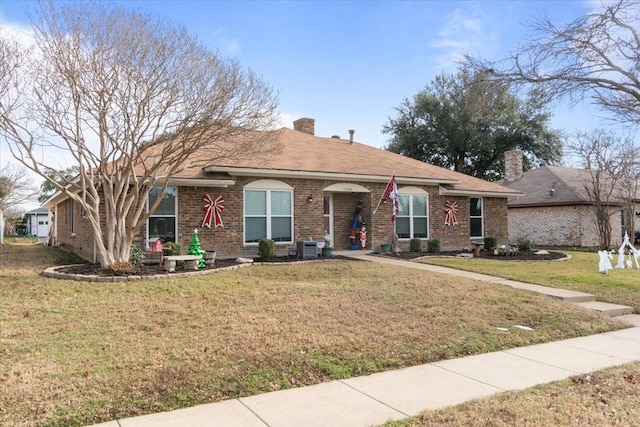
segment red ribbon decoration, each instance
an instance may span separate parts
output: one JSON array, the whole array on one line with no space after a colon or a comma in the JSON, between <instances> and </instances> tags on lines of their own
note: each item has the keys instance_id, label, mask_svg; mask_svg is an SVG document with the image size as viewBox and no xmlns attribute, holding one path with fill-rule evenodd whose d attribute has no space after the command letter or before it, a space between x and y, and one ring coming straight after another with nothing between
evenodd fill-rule
<instances>
[{"instance_id":1,"label":"red ribbon decoration","mask_svg":"<svg viewBox=\"0 0 640 427\"><path fill-rule=\"evenodd\" d=\"M220 213L224 210L224 206L221 204L224 202L224 198L222 195L218 197L214 200L211 199L209 195L204 195L203 200L208 203L204 207L206 213L202 225L211 228L212 218L214 223L214 228L220 227L224 228L224 227Z\"/></svg>"},{"instance_id":2,"label":"red ribbon decoration","mask_svg":"<svg viewBox=\"0 0 640 427\"><path fill-rule=\"evenodd\" d=\"M458 209L458 203L454 201L445 201L445 208L446 214L444 224L447 225L458 225L457 217Z\"/></svg>"}]
</instances>

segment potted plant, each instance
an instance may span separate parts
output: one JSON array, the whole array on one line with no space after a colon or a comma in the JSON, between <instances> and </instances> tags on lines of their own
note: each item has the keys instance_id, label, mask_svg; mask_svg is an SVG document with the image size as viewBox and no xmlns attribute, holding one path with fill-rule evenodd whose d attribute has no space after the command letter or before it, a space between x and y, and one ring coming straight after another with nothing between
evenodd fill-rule
<instances>
[{"instance_id":1,"label":"potted plant","mask_svg":"<svg viewBox=\"0 0 640 427\"><path fill-rule=\"evenodd\" d=\"M324 242L324 246L322 249L322 256L325 257L332 256L332 253L333 249L331 245L331 241L329 238L325 237Z\"/></svg>"}]
</instances>

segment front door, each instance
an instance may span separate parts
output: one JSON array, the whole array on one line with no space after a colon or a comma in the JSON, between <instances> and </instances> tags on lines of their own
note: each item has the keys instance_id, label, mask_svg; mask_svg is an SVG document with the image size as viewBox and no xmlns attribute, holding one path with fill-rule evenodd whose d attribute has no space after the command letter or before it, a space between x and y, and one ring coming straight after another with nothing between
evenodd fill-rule
<instances>
[{"instance_id":1,"label":"front door","mask_svg":"<svg viewBox=\"0 0 640 427\"><path fill-rule=\"evenodd\" d=\"M332 247L335 247L334 235L333 226L333 198L331 193L325 193L324 198L324 209L323 213L324 225L324 230L325 236L328 236Z\"/></svg>"}]
</instances>

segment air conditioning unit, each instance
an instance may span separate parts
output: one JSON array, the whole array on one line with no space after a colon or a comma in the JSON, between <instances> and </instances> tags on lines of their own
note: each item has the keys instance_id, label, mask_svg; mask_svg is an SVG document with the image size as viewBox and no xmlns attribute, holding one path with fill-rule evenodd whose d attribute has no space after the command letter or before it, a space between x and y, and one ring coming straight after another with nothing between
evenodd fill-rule
<instances>
[{"instance_id":1,"label":"air conditioning unit","mask_svg":"<svg viewBox=\"0 0 640 427\"><path fill-rule=\"evenodd\" d=\"M298 241L297 244L297 250L298 258L307 259L312 259L317 258L318 254L317 247L317 241Z\"/></svg>"}]
</instances>

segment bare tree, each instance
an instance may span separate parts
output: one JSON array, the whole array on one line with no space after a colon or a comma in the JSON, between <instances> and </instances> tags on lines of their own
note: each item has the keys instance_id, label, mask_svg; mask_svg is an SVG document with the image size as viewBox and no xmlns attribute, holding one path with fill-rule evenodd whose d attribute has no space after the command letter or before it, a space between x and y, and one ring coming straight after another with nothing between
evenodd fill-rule
<instances>
[{"instance_id":1,"label":"bare tree","mask_svg":"<svg viewBox=\"0 0 640 427\"><path fill-rule=\"evenodd\" d=\"M27 170L16 166L8 162L5 166L0 169L0 210L4 211L6 210L36 199L38 190L31 180L27 175Z\"/></svg>"},{"instance_id":2,"label":"bare tree","mask_svg":"<svg viewBox=\"0 0 640 427\"><path fill-rule=\"evenodd\" d=\"M160 18L133 12L104 3L50 3L39 6L36 15L33 49L21 49L7 40L0 41L0 56L5 62L0 69L0 130L9 142L14 157L80 205L92 227L99 261L104 268L128 262L130 246L150 215L161 202L161 197L147 210L148 191L153 187L166 188L171 177L184 169L223 159L261 156L277 150L267 132L254 132L274 127L277 121L277 98L273 91L252 72L243 70L236 61L222 58L199 43L183 29L170 26ZM37 157L41 151L63 154L67 166L78 166L79 174L74 185L64 187L46 173L57 168L50 156Z\"/></svg>"},{"instance_id":3,"label":"bare tree","mask_svg":"<svg viewBox=\"0 0 640 427\"><path fill-rule=\"evenodd\" d=\"M6 208L4 212L3 212L5 224L5 228L4 232L8 235L13 235L17 234L17 225L26 224L25 213L26 215L26 211L24 208L17 206Z\"/></svg>"},{"instance_id":4,"label":"bare tree","mask_svg":"<svg viewBox=\"0 0 640 427\"><path fill-rule=\"evenodd\" d=\"M547 17L538 18L532 26L533 34L530 40L521 46L511 58L494 64L470 57L466 58L472 66L481 71L487 72L498 78L513 82L539 85L552 98L566 98L577 102L590 97L595 104L613 113L613 119L623 123L640 125L640 32L640 0L619 0L614 3L563 26L557 26Z\"/></svg>"},{"instance_id":5,"label":"bare tree","mask_svg":"<svg viewBox=\"0 0 640 427\"><path fill-rule=\"evenodd\" d=\"M582 166L589 171L589 178L584 184L584 188L592 204L597 224L601 249L610 249L612 234L611 219L613 215L619 215L622 210L624 229L633 239L634 233L634 220L635 204L638 199L638 180L640 176L640 152L634 145L631 138L621 138L614 133L601 130L595 130L590 133L578 133L569 148L579 160Z\"/></svg>"}]
</instances>

